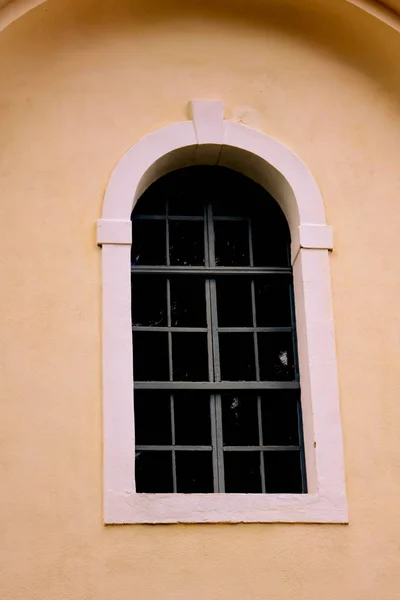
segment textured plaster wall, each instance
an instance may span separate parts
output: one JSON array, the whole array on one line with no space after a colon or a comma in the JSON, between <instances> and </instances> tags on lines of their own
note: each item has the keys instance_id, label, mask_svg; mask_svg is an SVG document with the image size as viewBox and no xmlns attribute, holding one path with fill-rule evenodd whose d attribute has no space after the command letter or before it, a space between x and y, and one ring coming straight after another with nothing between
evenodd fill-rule
<instances>
[{"instance_id":1,"label":"textured plaster wall","mask_svg":"<svg viewBox=\"0 0 400 600\"><path fill-rule=\"evenodd\" d=\"M340 3L275 1L242 3L166 2L115 0L50 0L0 33L0 369L0 469L1 600L188 600L266 600L394 600L400 596L400 454L398 436L400 417L400 268L397 254L400 225L400 36L351 5ZM94 221L100 216L102 197L109 174L123 152L145 133L185 117L190 98L219 98L225 100L228 117L256 126L290 146L310 166L322 190L329 223L335 228L336 249L331 258L350 520L350 526L270 525L102 526L101 493L100 300L100 250L96 248Z\"/></svg>"}]
</instances>

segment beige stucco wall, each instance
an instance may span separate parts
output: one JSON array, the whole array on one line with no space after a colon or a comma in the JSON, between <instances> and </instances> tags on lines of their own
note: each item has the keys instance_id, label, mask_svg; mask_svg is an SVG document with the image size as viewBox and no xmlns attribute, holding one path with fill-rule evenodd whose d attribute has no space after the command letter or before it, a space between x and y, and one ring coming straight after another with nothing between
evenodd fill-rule
<instances>
[{"instance_id":1,"label":"beige stucco wall","mask_svg":"<svg viewBox=\"0 0 400 600\"><path fill-rule=\"evenodd\" d=\"M0 349L1 387L0 440L1 598L5 600L159 600L250 599L261 600L393 600L400 596L400 459L399 440L400 406L400 273L398 250L400 223L400 34L345 2L299 2L287 0L243 3L230 1L182 3L116 0L49 0L0 33ZM329 224L334 226L336 247L331 259L350 521L350 526L317 525L103 526L101 496L100 296L100 251L95 244L95 221L100 215L104 189L111 170L123 152L144 134L185 117L190 98L217 98L225 101L228 117L250 123L290 146L310 167L322 190Z\"/></svg>"}]
</instances>

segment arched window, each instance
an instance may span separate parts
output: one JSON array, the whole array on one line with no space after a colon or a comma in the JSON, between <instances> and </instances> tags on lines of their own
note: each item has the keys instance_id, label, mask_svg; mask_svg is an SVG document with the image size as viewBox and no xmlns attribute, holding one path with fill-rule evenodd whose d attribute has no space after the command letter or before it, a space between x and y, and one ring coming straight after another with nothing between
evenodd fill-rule
<instances>
[{"instance_id":1,"label":"arched window","mask_svg":"<svg viewBox=\"0 0 400 600\"><path fill-rule=\"evenodd\" d=\"M131 268L134 376L135 454L136 491L151 493L303 493L307 492L300 403L300 387L293 299L289 228L281 209L266 191L249 179L227 168L214 166L195 166L174 171L152 184L138 201L132 214L132 264Z\"/></svg>"}]
</instances>

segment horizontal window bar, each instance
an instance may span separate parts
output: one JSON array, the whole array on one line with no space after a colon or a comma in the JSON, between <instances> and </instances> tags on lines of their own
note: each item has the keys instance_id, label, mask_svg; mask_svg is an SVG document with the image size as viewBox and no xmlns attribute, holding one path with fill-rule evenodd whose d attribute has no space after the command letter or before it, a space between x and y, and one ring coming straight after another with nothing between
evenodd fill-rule
<instances>
[{"instance_id":1,"label":"horizontal window bar","mask_svg":"<svg viewBox=\"0 0 400 600\"><path fill-rule=\"evenodd\" d=\"M281 446L273 445L275 446L268 445L270 446L223 446L223 451L280 451L278 452L285 451L300 451L300 446L296 445L289 446Z\"/></svg>"},{"instance_id":2,"label":"horizontal window bar","mask_svg":"<svg viewBox=\"0 0 400 600\"><path fill-rule=\"evenodd\" d=\"M169 216L163 215L134 215L133 221L138 220L165 220L167 219L171 221L173 220L178 221L204 221L204 216L182 215L167 215Z\"/></svg>"},{"instance_id":3,"label":"horizontal window bar","mask_svg":"<svg viewBox=\"0 0 400 600\"><path fill-rule=\"evenodd\" d=\"M184 382L174 381L170 382L166 381L139 381L134 383L134 388L138 390L186 390L190 389L195 390L214 391L217 393L226 390L287 390L300 389L300 385L298 381L283 382L269 381L234 381L212 382L200 382L182 381Z\"/></svg>"},{"instance_id":4,"label":"horizontal window bar","mask_svg":"<svg viewBox=\"0 0 400 600\"><path fill-rule=\"evenodd\" d=\"M213 446L201 445L203 446L189 445L146 445L140 444L142 445L136 445L135 450L138 451L173 451L171 450L180 451L211 451Z\"/></svg>"},{"instance_id":5,"label":"horizontal window bar","mask_svg":"<svg viewBox=\"0 0 400 600\"><path fill-rule=\"evenodd\" d=\"M290 267L222 267L168 266L152 266L132 265L131 268L132 273L139 274L162 274L167 276L176 274L212 276L221 275L291 275L292 271Z\"/></svg>"},{"instance_id":6,"label":"horizontal window bar","mask_svg":"<svg viewBox=\"0 0 400 600\"><path fill-rule=\"evenodd\" d=\"M191 327L168 327L146 326L136 326L136 325L132 327L133 331L144 332L171 332L176 333L174 332L180 333L178 332L187 333L195 333L199 332L204 333L208 331L207 328Z\"/></svg>"},{"instance_id":7,"label":"horizontal window bar","mask_svg":"<svg viewBox=\"0 0 400 600\"><path fill-rule=\"evenodd\" d=\"M222 333L239 333L243 332L268 333L290 333L294 330L290 327L217 327L218 331Z\"/></svg>"},{"instance_id":8,"label":"horizontal window bar","mask_svg":"<svg viewBox=\"0 0 400 600\"><path fill-rule=\"evenodd\" d=\"M216 221L249 221L250 219L249 217L235 216L231 216L225 215L227 216L213 216L213 220Z\"/></svg>"}]
</instances>

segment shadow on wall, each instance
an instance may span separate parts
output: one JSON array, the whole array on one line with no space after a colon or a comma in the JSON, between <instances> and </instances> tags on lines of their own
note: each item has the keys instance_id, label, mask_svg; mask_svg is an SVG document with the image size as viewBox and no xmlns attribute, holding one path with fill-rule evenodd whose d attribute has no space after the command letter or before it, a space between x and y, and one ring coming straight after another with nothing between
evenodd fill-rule
<instances>
[{"instance_id":1,"label":"shadow on wall","mask_svg":"<svg viewBox=\"0 0 400 600\"><path fill-rule=\"evenodd\" d=\"M266 36L274 36L278 32L282 37L295 38L299 44L317 49L318 53L340 62L376 81L383 91L391 95L398 103L400 96L400 71L397 58L400 54L400 35L395 31L373 17L347 2L329 3L325 0L303 3L296 0L221 0L217 3L212 0L190 0L184 3L179 0L111 0L48 0L0 33L0 56L8 54L1 51L2 42L9 51L15 41L11 33L17 27L28 41L23 48L15 48L15 53L35 53L47 46L49 62L57 55L57 48L74 42L75 49L87 47L96 35L104 43L105 51L112 52L112 38L117 29L118 36L134 34L135 38L148 37L156 27L166 29L172 21L183 31L194 24L204 23L204 28L238 25L260 31Z\"/></svg>"}]
</instances>

